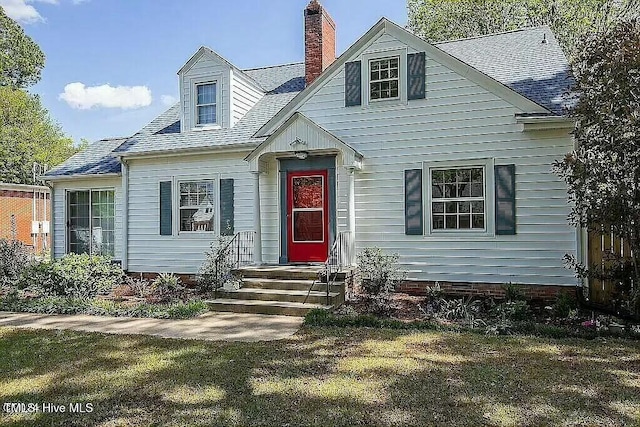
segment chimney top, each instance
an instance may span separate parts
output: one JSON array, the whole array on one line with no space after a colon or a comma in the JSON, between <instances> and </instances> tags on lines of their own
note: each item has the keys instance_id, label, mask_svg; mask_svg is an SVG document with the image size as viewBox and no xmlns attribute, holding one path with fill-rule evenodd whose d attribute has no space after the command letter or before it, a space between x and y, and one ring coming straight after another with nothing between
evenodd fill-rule
<instances>
[{"instance_id":1,"label":"chimney top","mask_svg":"<svg viewBox=\"0 0 640 427\"><path fill-rule=\"evenodd\" d=\"M308 87L319 75L335 61L336 57L336 27L334 21L328 13L317 0L311 0L304 11L305 21L305 80Z\"/></svg>"}]
</instances>

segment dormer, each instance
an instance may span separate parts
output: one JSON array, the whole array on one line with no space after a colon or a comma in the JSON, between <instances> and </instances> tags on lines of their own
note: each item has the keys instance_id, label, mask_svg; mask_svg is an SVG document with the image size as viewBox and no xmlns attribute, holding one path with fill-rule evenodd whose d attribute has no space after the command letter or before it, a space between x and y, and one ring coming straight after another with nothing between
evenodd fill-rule
<instances>
[{"instance_id":1,"label":"dormer","mask_svg":"<svg viewBox=\"0 0 640 427\"><path fill-rule=\"evenodd\" d=\"M260 85L228 61L210 49L202 46L179 71L181 110L181 132L217 129L232 128L264 95L264 91Z\"/></svg>"}]
</instances>

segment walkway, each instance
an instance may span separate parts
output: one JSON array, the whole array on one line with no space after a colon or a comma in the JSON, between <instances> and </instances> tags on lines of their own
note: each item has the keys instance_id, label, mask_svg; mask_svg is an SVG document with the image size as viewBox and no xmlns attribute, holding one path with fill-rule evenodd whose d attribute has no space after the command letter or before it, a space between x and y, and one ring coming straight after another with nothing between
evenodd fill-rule
<instances>
[{"instance_id":1,"label":"walkway","mask_svg":"<svg viewBox=\"0 0 640 427\"><path fill-rule=\"evenodd\" d=\"M266 341L285 339L293 335L301 327L303 319L299 317L229 313L206 313L196 318L184 320L115 317L80 315L46 315L40 314L0 312L0 327L10 327L14 328L68 330L114 334L136 334L156 336L166 338L193 339L217 341L241 341L245 342Z\"/></svg>"}]
</instances>

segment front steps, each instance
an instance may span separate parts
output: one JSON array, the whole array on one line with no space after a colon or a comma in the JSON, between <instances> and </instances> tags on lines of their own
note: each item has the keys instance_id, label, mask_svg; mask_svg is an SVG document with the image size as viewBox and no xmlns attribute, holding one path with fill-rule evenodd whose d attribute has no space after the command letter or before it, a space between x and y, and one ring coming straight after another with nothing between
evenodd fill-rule
<instances>
[{"instance_id":1,"label":"front steps","mask_svg":"<svg viewBox=\"0 0 640 427\"><path fill-rule=\"evenodd\" d=\"M319 277L323 266L247 266L234 271L242 280L242 288L236 291L218 292L221 297L207 302L211 311L215 311L296 316L304 316L311 310L316 308L329 309L341 304L344 300L345 290L344 280L345 274L339 273L333 285L326 285L326 279ZM327 286L329 287L329 294L327 299Z\"/></svg>"}]
</instances>

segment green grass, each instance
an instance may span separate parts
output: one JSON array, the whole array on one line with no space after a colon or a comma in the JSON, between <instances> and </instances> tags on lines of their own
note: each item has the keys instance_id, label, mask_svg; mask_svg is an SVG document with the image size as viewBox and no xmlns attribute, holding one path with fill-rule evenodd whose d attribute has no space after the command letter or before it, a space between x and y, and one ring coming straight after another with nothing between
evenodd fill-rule
<instances>
[{"instance_id":1,"label":"green grass","mask_svg":"<svg viewBox=\"0 0 640 427\"><path fill-rule=\"evenodd\" d=\"M391 426L408 425L474 426L593 425L622 426L640 425L640 342L615 339L580 340L574 339L557 340L531 337L492 337L467 333L330 327L304 329L290 340L260 343L220 343L66 332L34 331L0 328L0 402L50 402L61 404L92 402L95 409L90 415L63 414L0 415L0 425L56 425L75 426L160 425L181 426L189 425L340 426L369 425Z\"/></svg>"}]
</instances>

